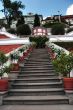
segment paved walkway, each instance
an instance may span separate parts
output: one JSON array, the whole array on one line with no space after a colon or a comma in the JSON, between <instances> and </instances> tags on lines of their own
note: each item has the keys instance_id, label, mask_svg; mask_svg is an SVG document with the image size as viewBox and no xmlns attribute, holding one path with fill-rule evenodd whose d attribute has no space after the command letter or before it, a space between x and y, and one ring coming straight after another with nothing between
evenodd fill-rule
<instances>
[{"instance_id":1,"label":"paved walkway","mask_svg":"<svg viewBox=\"0 0 73 110\"><path fill-rule=\"evenodd\" d=\"M40 106L32 105L34 106L30 105L24 105L26 106L22 105L2 105L4 106L0 106L0 110L73 110L73 105L44 105L46 106L42 105L44 106L38 105Z\"/></svg>"}]
</instances>

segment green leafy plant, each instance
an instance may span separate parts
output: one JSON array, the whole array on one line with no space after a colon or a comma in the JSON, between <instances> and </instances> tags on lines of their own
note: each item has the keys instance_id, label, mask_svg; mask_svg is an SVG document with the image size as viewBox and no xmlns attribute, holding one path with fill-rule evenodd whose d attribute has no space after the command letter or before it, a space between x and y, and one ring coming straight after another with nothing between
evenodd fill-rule
<instances>
[{"instance_id":1,"label":"green leafy plant","mask_svg":"<svg viewBox=\"0 0 73 110\"><path fill-rule=\"evenodd\" d=\"M23 51L24 53L25 48L20 48L18 51L22 53Z\"/></svg>"},{"instance_id":2,"label":"green leafy plant","mask_svg":"<svg viewBox=\"0 0 73 110\"><path fill-rule=\"evenodd\" d=\"M57 58L52 61L53 64L56 71L64 76L68 77L67 76L71 73L70 72L73 67L73 53L71 53L68 55L63 52L57 57Z\"/></svg>"},{"instance_id":3,"label":"green leafy plant","mask_svg":"<svg viewBox=\"0 0 73 110\"><path fill-rule=\"evenodd\" d=\"M57 24L52 26L52 27L51 31L52 35L64 35L65 32L64 25L60 23Z\"/></svg>"},{"instance_id":4,"label":"green leafy plant","mask_svg":"<svg viewBox=\"0 0 73 110\"><path fill-rule=\"evenodd\" d=\"M55 44L60 46L66 49L72 49L73 51L73 42L54 42Z\"/></svg>"},{"instance_id":5,"label":"green leafy plant","mask_svg":"<svg viewBox=\"0 0 73 110\"><path fill-rule=\"evenodd\" d=\"M68 28L66 32L67 33L72 32L73 30L73 28Z\"/></svg>"},{"instance_id":6,"label":"green leafy plant","mask_svg":"<svg viewBox=\"0 0 73 110\"><path fill-rule=\"evenodd\" d=\"M10 70L13 68L13 64L8 65L10 66L5 66L4 69L5 74L6 73L10 73Z\"/></svg>"},{"instance_id":7,"label":"green leafy plant","mask_svg":"<svg viewBox=\"0 0 73 110\"><path fill-rule=\"evenodd\" d=\"M7 61L8 57L7 58L3 52L0 52L0 67L1 65L0 72L0 76L2 76L4 72L3 64Z\"/></svg>"},{"instance_id":8,"label":"green leafy plant","mask_svg":"<svg viewBox=\"0 0 73 110\"><path fill-rule=\"evenodd\" d=\"M29 26L30 25L24 24L23 25L19 25L17 28L17 34L20 35L31 35L31 30Z\"/></svg>"},{"instance_id":9,"label":"green leafy plant","mask_svg":"<svg viewBox=\"0 0 73 110\"><path fill-rule=\"evenodd\" d=\"M3 65L7 60L8 59L3 52L0 52L0 64Z\"/></svg>"},{"instance_id":10,"label":"green leafy plant","mask_svg":"<svg viewBox=\"0 0 73 110\"><path fill-rule=\"evenodd\" d=\"M0 71L0 76L1 78L4 72L3 68L1 68Z\"/></svg>"},{"instance_id":11,"label":"green leafy plant","mask_svg":"<svg viewBox=\"0 0 73 110\"><path fill-rule=\"evenodd\" d=\"M7 31L12 34L16 34L16 30L12 28L8 29Z\"/></svg>"},{"instance_id":12,"label":"green leafy plant","mask_svg":"<svg viewBox=\"0 0 73 110\"><path fill-rule=\"evenodd\" d=\"M19 58L18 54L16 53L12 53L14 54L10 54L10 58L11 60L15 60Z\"/></svg>"},{"instance_id":13,"label":"green leafy plant","mask_svg":"<svg viewBox=\"0 0 73 110\"><path fill-rule=\"evenodd\" d=\"M43 36L38 36L36 37L31 37L29 38L31 42L35 42L36 43L36 47L44 47L46 42L49 40L46 36L41 37Z\"/></svg>"},{"instance_id":14,"label":"green leafy plant","mask_svg":"<svg viewBox=\"0 0 73 110\"><path fill-rule=\"evenodd\" d=\"M40 26L40 19L38 14L35 14L34 25L34 27Z\"/></svg>"}]
</instances>

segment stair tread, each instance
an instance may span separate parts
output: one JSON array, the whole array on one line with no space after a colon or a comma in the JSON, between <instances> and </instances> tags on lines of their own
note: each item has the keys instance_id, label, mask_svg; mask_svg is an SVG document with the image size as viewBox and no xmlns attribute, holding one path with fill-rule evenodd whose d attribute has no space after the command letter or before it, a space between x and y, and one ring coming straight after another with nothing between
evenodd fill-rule
<instances>
[{"instance_id":1,"label":"stair tread","mask_svg":"<svg viewBox=\"0 0 73 110\"><path fill-rule=\"evenodd\" d=\"M4 97L3 100L4 101L3 104L21 105L30 104L32 105L37 104L35 105L42 104L42 105L49 104L47 105L52 104L68 104L69 102L67 95L66 97L65 94L64 89L62 84L63 84L62 80L60 80L56 73L56 72L53 67L52 63L49 57L47 50L45 48L43 49L34 49L30 56L29 55L29 59L27 59L27 62L23 62L25 63L20 66L19 76L18 74L17 80L16 78L15 81L12 85L12 86L8 92L8 96ZM17 72L12 72L15 73Z\"/></svg>"},{"instance_id":2,"label":"stair tread","mask_svg":"<svg viewBox=\"0 0 73 110\"><path fill-rule=\"evenodd\" d=\"M10 89L10 92L38 92L38 91L40 92L45 91L43 92L49 91L47 92L54 91L61 91L65 89L61 88L48 88L50 89L47 88L43 89L45 88L41 89Z\"/></svg>"},{"instance_id":3,"label":"stair tread","mask_svg":"<svg viewBox=\"0 0 73 110\"><path fill-rule=\"evenodd\" d=\"M30 65L31 66L27 65L19 66L22 68L47 68L53 66L51 65L36 65L38 66L32 65L34 66Z\"/></svg>"},{"instance_id":4,"label":"stair tread","mask_svg":"<svg viewBox=\"0 0 73 110\"><path fill-rule=\"evenodd\" d=\"M28 77L28 79L24 78L23 79L21 78L15 79L18 80L23 80L21 81L26 80L48 80L48 81L52 79L59 79L57 78L47 78L49 77L43 78L44 77L40 78L41 77L36 78L32 78ZM55 76L54 75L54 77L55 77Z\"/></svg>"},{"instance_id":5,"label":"stair tread","mask_svg":"<svg viewBox=\"0 0 73 110\"><path fill-rule=\"evenodd\" d=\"M12 85L25 85L23 86L28 85L36 85L34 86L39 85L48 85L57 84L58 85L63 83L61 82L51 82L47 83L16 83Z\"/></svg>"},{"instance_id":6,"label":"stair tread","mask_svg":"<svg viewBox=\"0 0 73 110\"><path fill-rule=\"evenodd\" d=\"M59 100L65 99L63 100L68 99L66 96L62 95L52 95L54 96L50 95L46 95L48 96L10 96L3 99L6 100L32 100L30 101L35 100L58 100L61 99Z\"/></svg>"},{"instance_id":7,"label":"stair tread","mask_svg":"<svg viewBox=\"0 0 73 110\"><path fill-rule=\"evenodd\" d=\"M42 73L38 74L40 73L34 74L36 73L32 74L33 73L29 74L31 73L27 74L23 73L25 74L20 74L17 76L30 76L28 77L33 76L46 76L55 75L54 73L50 73L44 74Z\"/></svg>"},{"instance_id":8,"label":"stair tread","mask_svg":"<svg viewBox=\"0 0 73 110\"><path fill-rule=\"evenodd\" d=\"M34 70L26 70L20 72L45 72L43 73L48 72L54 72L56 71L51 69L49 70L36 70L38 71Z\"/></svg>"},{"instance_id":9,"label":"stair tread","mask_svg":"<svg viewBox=\"0 0 73 110\"><path fill-rule=\"evenodd\" d=\"M25 68L25 66L21 69L46 69L47 70L48 68L48 71L50 67L52 70L53 66L51 67L47 66L49 67L40 67L30 68L32 67L28 68Z\"/></svg>"}]
</instances>

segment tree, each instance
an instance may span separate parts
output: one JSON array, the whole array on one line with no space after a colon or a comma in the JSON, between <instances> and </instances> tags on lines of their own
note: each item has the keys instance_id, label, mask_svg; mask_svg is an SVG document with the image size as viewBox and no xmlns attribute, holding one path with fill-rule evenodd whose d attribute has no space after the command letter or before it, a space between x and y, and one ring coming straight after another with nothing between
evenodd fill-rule
<instances>
[{"instance_id":1,"label":"tree","mask_svg":"<svg viewBox=\"0 0 73 110\"><path fill-rule=\"evenodd\" d=\"M19 9L24 9L25 7L22 3L21 1L15 1L11 3L11 7L12 15L15 19L20 17L21 15L22 17L22 11Z\"/></svg>"},{"instance_id":2,"label":"tree","mask_svg":"<svg viewBox=\"0 0 73 110\"><path fill-rule=\"evenodd\" d=\"M9 19L10 15L9 14L11 5L11 1L9 0L0 0L2 2L3 8L1 11L3 12L5 17L7 21L7 24L9 24L10 18Z\"/></svg>"},{"instance_id":3,"label":"tree","mask_svg":"<svg viewBox=\"0 0 73 110\"><path fill-rule=\"evenodd\" d=\"M18 1L13 1L13 2L10 0L0 0L1 1L3 5L3 9L1 10L4 14L7 21L7 23L9 26L10 28L10 25L13 19L15 19L22 15L22 11L19 9L23 9L25 7L22 3L21 1L16 2Z\"/></svg>"},{"instance_id":4,"label":"tree","mask_svg":"<svg viewBox=\"0 0 73 110\"><path fill-rule=\"evenodd\" d=\"M65 31L64 26L65 28L64 24L58 23L54 25L53 24L51 31L52 35L64 35Z\"/></svg>"},{"instance_id":5,"label":"tree","mask_svg":"<svg viewBox=\"0 0 73 110\"><path fill-rule=\"evenodd\" d=\"M38 15L36 14L35 13L34 25L34 27L40 26L40 19Z\"/></svg>"},{"instance_id":6,"label":"tree","mask_svg":"<svg viewBox=\"0 0 73 110\"><path fill-rule=\"evenodd\" d=\"M17 28L17 34L20 35L30 35L31 34L31 30L29 26L30 25L24 24L23 25L19 25Z\"/></svg>"},{"instance_id":7,"label":"tree","mask_svg":"<svg viewBox=\"0 0 73 110\"><path fill-rule=\"evenodd\" d=\"M21 16L18 20L16 26L17 28L20 24L21 25L25 24L24 16Z\"/></svg>"}]
</instances>

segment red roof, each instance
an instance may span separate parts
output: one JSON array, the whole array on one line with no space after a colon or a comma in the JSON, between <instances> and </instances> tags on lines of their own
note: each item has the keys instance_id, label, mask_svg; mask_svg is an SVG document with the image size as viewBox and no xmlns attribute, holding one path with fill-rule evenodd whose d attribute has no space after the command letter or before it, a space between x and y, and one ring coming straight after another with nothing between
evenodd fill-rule
<instances>
[{"instance_id":1,"label":"red roof","mask_svg":"<svg viewBox=\"0 0 73 110\"><path fill-rule=\"evenodd\" d=\"M73 15L63 15L65 16L61 16L61 18L66 19L73 19ZM52 18L53 17L48 17L44 20L51 20ZM57 17L59 16L58 14Z\"/></svg>"},{"instance_id":2,"label":"red roof","mask_svg":"<svg viewBox=\"0 0 73 110\"><path fill-rule=\"evenodd\" d=\"M73 15L64 15L66 16L62 16L62 18L67 19L73 19Z\"/></svg>"},{"instance_id":3,"label":"red roof","mask_svg":"<svg viewBox=\"0 0 73 110\"><path fill-rule=\"evenodd\" d=\"M17 44L14 45L0 45L0 51L4 52L5 54L10 52L11 51L15 50L16 49L21 46L23 45Z\"/></svg>"},{"instance_id":4,"label":"red roof","mask_svg":"<svg viewBox=\"0 0 73 110\"><path fill-rule=\"evenodd\" d=\"M4 39L8 38L10 38L4 35L0 35L0 39L2 39L6 38Z\"/></svg>"},{"instance_id":5,"label":"red roof","mask_svg":"<svg viewBox=\"0 0 73 110\"><path fill-rule=\"evenodd\" d=\"M13 44L9 45L0 45L0 51L4 52L5 54L10 52L16 49L21 46L23 45L20 44ZM0 34L0 39L5 39L10 38L8 36Z\"/></svg>"}]
</instances>

